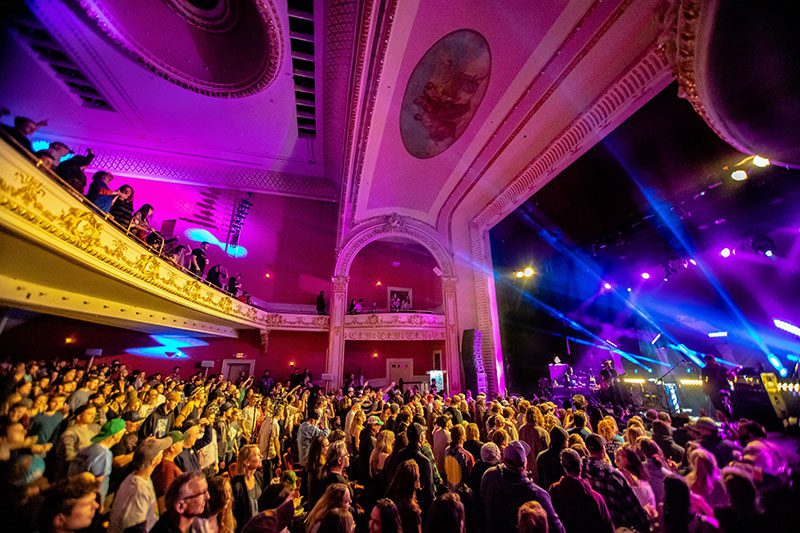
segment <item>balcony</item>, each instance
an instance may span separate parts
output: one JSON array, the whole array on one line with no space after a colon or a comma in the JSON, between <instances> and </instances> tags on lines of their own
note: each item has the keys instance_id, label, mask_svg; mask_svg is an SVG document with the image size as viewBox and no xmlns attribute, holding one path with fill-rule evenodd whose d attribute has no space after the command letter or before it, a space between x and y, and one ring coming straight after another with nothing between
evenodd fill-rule
<instances>
[{"instance_id":1,"label":"balcony","mask_svg":"<svg viewBox=\"0 0 800 533\"><path fill-rule=\"evenodd\" d=\"M346 315L344 323L345 329L345 340L360 341L368 340L373 341L388 341L443 340L445 336L445 315L424 313L371 313L365 314Z\"/></svg>"},{"instance_id":2,"label":"balcony","mask_svg":"<svg viewBox=\"0 0 800 533\"><path fill-rule=\"evenodd\" d=\"M175 329L225 336L237 336L237 329L263 328L268 322L267 312L246 304L194 277L158 255L156 250L133 238L112 220L93 209L85 198L47 169L39 167L34 157L16 150L5 142L0 142L0 300L1 304L151 332L161 332Z\"/></svg>"}]
</instances>

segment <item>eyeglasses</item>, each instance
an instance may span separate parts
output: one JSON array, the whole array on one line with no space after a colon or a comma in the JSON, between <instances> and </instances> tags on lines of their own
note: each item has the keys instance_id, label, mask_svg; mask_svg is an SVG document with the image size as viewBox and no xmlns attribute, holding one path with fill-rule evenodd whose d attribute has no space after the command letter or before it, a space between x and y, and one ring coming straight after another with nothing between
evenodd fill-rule
<instances>
[{"instance_id":1,"label":"eyeglasses","mask_svg":"<svg viewBox=\"0 0 800 533\"><path fill-rule=\"evenodd\" d=\"M201 496L208 495L209 491L207 487L205 490L196 494L182 498L180 499L185 500L190 500Z\"/></svg>"}]
</instances>

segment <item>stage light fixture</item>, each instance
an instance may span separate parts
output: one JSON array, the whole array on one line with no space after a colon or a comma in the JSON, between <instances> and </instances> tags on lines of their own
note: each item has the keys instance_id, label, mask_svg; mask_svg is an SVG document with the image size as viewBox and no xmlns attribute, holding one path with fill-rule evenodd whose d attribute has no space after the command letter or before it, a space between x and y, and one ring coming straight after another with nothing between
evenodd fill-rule
<instances>
[{"instance_id":1,"label":"stage light fixture","mask_svg":"<svg viewBox=\"0 0 800 533\"><path fill-rule=\"evenodd\" d=\"M726 331L718 331L714 332L709 332L708 335L709 338L723 338L728 336L728 332Z\"/></svg>"},{"instance_id":2,"label":"stage light fixture","mask_svg":"<svg viewBox=\"0 0 800 533\"><path fill-rule=\"evenodd\" d=\"M661 338L662 334L659 332L654 338L651 342L651 345L655 345L657 341Z\"/></svg>"},{"instance_id":3,"label":"stage light fixture","mask_svg":"<svg viewBox=\"0 0 800 533\"><path fill-rule=\"evenodd\" d=\"M765 235L758 235L752 239L751 246L755 253L763 255L767 257L773 257L775 252L775 243L769 236Z\"/></svg>"},{"instance_id":4,"label":"stage light fixture","mask_svg":"<svg viewBox=\"0 0 800 533\"><path fill-rule=\"evenodd\" d=\"M649 280L651 276L650 275L648 272L643 272L642 274L641 272L641 277L645 280Z\"/></svg>"},{"instance_id":5,"label":"stage light fixture","mask_svg":"<svg viewBox=\"0 0 800 533\"><path fill-rule=\"evenodd\" d=\"M630 287L629 287L626 289L628 293L631 293L632 292L632 288Z\"/></svg>"},{"instance_id":6,"label":"stage light fixture","mask_svg":"<svg viewBox=\"0 0 800 533\"><path fill-rule=\"evenodd\" d=\"M739 169L740 170L736 170L731 173L731 178L736 181L743 181L747 179L748 175L746 171Z\"/></svg>"},{"instance_id":7,"label":"stage light fixture","mask_svg":"<svg viewBox=\"0 0 800 533\"><path fill-rule=\"evenodd\" d=\"M608 282L606 282L603 284L603 288L606 290L610 290L612 289L612 285Z\"/></svg>"},{"instance_id":8,"label":"stage light fixture","mask_svg":"<svg viewBox=\"0 0 800 533\"><path fill-rule=\"evenodd\" d=\"M762 168L766 167L770 165L770 161L766 158L759 155L755 155L753 158L753 164L757 167Z\"/></svg>"},{"instance_id":9,"label":"stage light fixture","mask_svg":"<svg viewBox=\"0 0 800 533\"><path fill-rule=\"evenodd\" d=\"M773 322L776 327L782 330L790 333L799 337L800 337L800 327L788 322L781 320L777 319L773 319Z\"/></svg>"},{"instance_id":10,"label":"stage light fixture","mask_svg":"<svg viewBox=\"0 0 800 533\"><path fill-rule=\"evenodd\" d=\"M724 258L726 258L730 257L732 252L730 248L726 247L720 251L720 256Z\"/></svg>"},{"instance_id":11,"label":"stage light fixture","mask_svg":"<svg viewBox=\"0 0 800 533\"><path fill-rule=\"evenodd\" d=\"M518 278L522 278L524 277L524 273L521 271L516 271L514 274L515 277Z\"/></svg>"},{"instance_id":12,"label":"stage light fixture","mask_svg":"<svg viewBox=\"0 0 800 533\"><path fill-rule=\"evenodd\" d=\"M523 271L523 273L525 277L529 277L533 276L535 272L533 268L529 267L526 267Z\"/></svg>"},{"instance_id":13,"label":"stage light fixture","mask_svg":"<svg viewBox=\"0 0 800 533\"><path fill-rule=\"evenodd\" d=\"M689 259L689 261L693 266L697 266L697 261L694 259Z\"/></svg>"}]
</instances>

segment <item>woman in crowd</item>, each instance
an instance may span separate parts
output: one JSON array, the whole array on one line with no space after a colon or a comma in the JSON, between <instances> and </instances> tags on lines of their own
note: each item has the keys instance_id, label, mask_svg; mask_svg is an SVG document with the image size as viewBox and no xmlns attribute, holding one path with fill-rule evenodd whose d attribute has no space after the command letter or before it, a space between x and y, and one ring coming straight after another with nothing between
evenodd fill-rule
<instances>
[{"instance_id":1,"label":"woman in crowd","mask_svg":"<svg viewBox=\"0 0 800 533\"><path fill-rule=\"evenodd\" d=\"M328 436L322 435L315 438L310 444L306 470L307 474L307 489L306 493L309 501L314 502L318 501L326 488L323 484L323 478L325 474L323 472L326 461L326 457L330 444Z\"/></svg>"},{"instance_id":2,"label":"woman in crowd","mask_svg":"<svg viewBox=\"0 0 800 533\"><path fill-rule=\"evenodd\" d=\"M383 498L377 501L371 512L369 522L369 533L401 533L402 531L399 512L394 502L388 498Z\"/></svg>"},{"instance_id":3,"label":"woman in crowd","mask_svg":"<svg viewBox=\"0 0 800 533\"><path fill-rule=\"evenodd\" d=\"M87 195L88 200L95 204L102 212L108 212L117 198L122 194L120 190L114 191L109 188L109 184L113 179L113 174L103 171L98 171L92 177L91 183L88 190Z\"/></svg>"},{"instance_id":4,"label":"woman in crowd","mask_svg":"<svg viewBox=\"0 0 800 533\"><path fill-rule=\"evenodd\" d=\"M616 454L616 464L626 479L638 501L652 519L657 515L657 505L653 490L648 481L647 472L638 454L630 447L625 446L619 449Z\"/></svg>"},{"instance_id":5,"label":"woman in crowd","mask_svg":"<svg viewBox=\"0 0 800 533\"><path fill-rule=\"evenodd\" d=\"M345 484L336 483L328 486L322 497L316 503L308 514L305 521L307 533L317 533L325 516L331 511L335 509L340 509L348 511L352 502L350 490Z\"/></svg>"},{"instance_id":6,"label":"woman in crowd","mask_svg":"<svg viewBox=\"0 0 800 533\"><path fill-rule=\"evenodd\" d=\"M154 211L152 204L143 204L132 216L130 224L130 229L136 237L149 244L148 237L155 232L155 231L151 224Z\"/></svg>"},{"instance_id":7,"label":"woman in crowd","mask_svg":"<svg viewBox=\"0 0 800 533\"><path fill-rule=\"evenodd\" d=\"M387 430L383 430L377 435L375 447L369 459L369 468L370 478L374 487L380 487L384 482L384 477L383 475L386 461L392 453L395 440L395 435L393 431Z\"/></svg>"},{"instance_id":8,"label":"woman in crowd","mask_svg":"<svg viewBox=\"0 0 800 533\"><path fill-rule=\"evenodd\" d=\"M466 442L464 443L464 447L477 461L480 457L480 450L484 443L481 441L479 426L474 422L468 424L466 428Z\"/></svg>"},{"instance_id":9,"label":"woman in crowd","mask_svg":"<svg viewBox=\"0 0 800 533\"><path fill-rule=\"evenodd\" d=\"M689 459L691 470L686 476L686 480L692 493L704 499L706 503L713 508L726 506L729 502L721 480L720 473L716 460L713 454L702 448L698 448L691 452Z\"/></svg>"},{"instance_id":10,"label":"woman in crowd","mask_svg":"<svg viewBox=\"0 0 800 533\"><path fill-rule=\"evenodd\" d=\"M238 531L254 516L258 513L258 501L261 495L264 484L262 475L259 471L263 458L257 445L249 444L242 447L237 457L236 470L240 473L232 478L231 483L233 498L233 514L236 521Z\"/></svg>"},{"instance_id":11,"label":"woman in crowd","mask_svg":"<svg viewBox=\"0 0 800 533\"><path fill-rule=\"evenodd\" d=\"M416 499L416 493L420 486L420 476L418 464L412 460L406 460L399 465L392 481L387 491L387 495L397 506L401 521L403 533L421 533L422 511Z\"/></svg>"},{"instance_id":12,"label":"woman in crowd","mask_svg":"<svg viewBox=\"0 0 800 533\"><path fill-rule=\"evenodd\" d=\"M127 185L122 185L117 191L117 197L108 210L109 213L122 228L128 228L133 214L133 200L134 192L131 186Z\"/></svg>"},{"instance_id":13,"label":"woman in crowd","mask_svg":"<svg viewBox=\"0 0 800 533\"><path fill-rule=\"evenodd\" d=\"M230 480L223 476L218 476L211 479L208 484L209 499L203 515L195 520L193 526L193 533L233 533L242 527L237 528L237 524L233 512L233 494Z\"/></svg>"}]
</instances>

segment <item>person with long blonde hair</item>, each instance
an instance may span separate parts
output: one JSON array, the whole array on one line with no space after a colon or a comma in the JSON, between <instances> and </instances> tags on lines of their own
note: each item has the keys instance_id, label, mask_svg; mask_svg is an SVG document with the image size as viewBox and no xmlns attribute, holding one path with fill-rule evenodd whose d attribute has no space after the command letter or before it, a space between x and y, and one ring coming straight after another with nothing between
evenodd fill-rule
<instances>
[{"instance_id":1,"label":"person with long blonde hair","mask_svg":"<svg viewBox=\"0 0 800 533\"><path fill-rule=\"evenodd\" d=\"M208 484L209 500L206 505L206 509L203 515L195 520L192 527L192 533L233 533L239 529L233 513L233 494L231 484L228 478L223 476L218 476L211 479Z\"/></svg>"},{"instance_id":2,"label":"person with long blonde hair","mask_svg":"<svg viewBox=\"0 0 800 533\"><path fill-rule=\"evenodd\" d=\"M686 480L692 493L702 498L712 507L723 507L728 505L728 499L722 482L720 473L715 456L710 452L702 448L698 448L690 453L689 457L690 471L686 476Z\"/></svg>"},{"instance_id":3,"label":"person with long blonde hair","mask_svg":"<svg viewBox=\"0 0 800 533\"><path fill-rule=\"evenodd\" d=\"M376 441L375 447L369 459L369 470L370 478L374 480L381 480L386 459L390 456L393 451L395 438L394 432L387 430L379 432Z\"/></svg>"},{"instance_id":4,"label":"person with long blonde hair","mask_svg":"<svg viewBox=\"0 0 800 533\"><path fill-rule=\"evenodd\" d=\"M250 519L258 513L258 502L263 489L263 477L258 470L261 466L263 457L257 444L249 444L242 447L237 455L236 470L237 474L232 478L231 483L233 494L233 513L238 525L237 531L243 527Z\"/></svg>"},{"instance_id":5,"label":"person with long blonde hair","mask_svg":"<svg viewBox=\"0 0 800 533\"><path fill-rule=\"evenodd\" d=\"M344 484L336 483L327 487L325 492L306 517L306 533L314 533L318 530L323 519L329 512L335 509L341 509L349 511L352 500L349 488Z\"/></svg>"}]
</instances>

